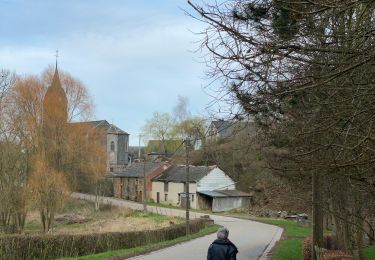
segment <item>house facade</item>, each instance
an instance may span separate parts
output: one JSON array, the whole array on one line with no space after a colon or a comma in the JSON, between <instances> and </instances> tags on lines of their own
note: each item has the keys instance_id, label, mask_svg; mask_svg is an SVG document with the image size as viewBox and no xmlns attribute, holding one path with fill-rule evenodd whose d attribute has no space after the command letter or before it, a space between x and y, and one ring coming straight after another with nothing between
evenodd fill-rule
<instances>
[{"instance_id":1,"label":"house facade","mask_svg":"<svg viewBox=\"0 0 375 260\"><path fill-rule=\"evenodd\" d=\"M215 166L189 166L189 173L190 177L189 190L190 207L194 209L211 209L217 211L223 211L235 208L246 206L250 199L249 200L250 195L245 193L241 193L235 189L235 182L219 168ZM164 172L152 179L152 190L151 195L153 200L158 203L166 204L183 207L186 205L186 166L181 165L171 167ZM227 190L228 194L222 193L220 199L215 199L218 197L209 197L206 193L210 191L214 191L218 192ZM226 199L226 203L217 202L220 200L224 201L224 197ZM242 199L246 197L248 199Z\"/></svg>"},{"instance_id":2,"label":"house facade","mask_svg":"<svg viewBox=\"0 0 375 260\"><path fill-rule=\"evenodd\" d=\"M112 174L114 186L114 196L118 198L140 202L144 201L143 200L144 186L144 170L146 173L146 182L147 188L148 198L151 198L152 179L166 170L172 165L167 162L140 162L138 163L133 163L125 168L116 168Z\"/></svg>"}]
</instances>

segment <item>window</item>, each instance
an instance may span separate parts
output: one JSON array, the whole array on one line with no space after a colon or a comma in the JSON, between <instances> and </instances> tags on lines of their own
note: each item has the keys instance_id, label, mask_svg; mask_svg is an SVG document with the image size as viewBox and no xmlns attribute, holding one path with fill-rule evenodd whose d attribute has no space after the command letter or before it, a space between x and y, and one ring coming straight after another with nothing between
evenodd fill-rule
<instances>
[{"instance_id":1,"label":"window","mask_svg":"<svg viewBox=\"0 0 375 260\"><path fill-rule=\"evenodd\" d=\"M114 141L111 141L110 146L110 151L113 152L115 151L115 145Z\"/></svg>"},{"instance_id":2,"label":"window","mask_svg":"<svg viewBox=\"0 0 375 260\"><path fill-rule=\"evenodd\" d=\"M194 193L192 196L192 200L190 201L194 202Z\"/></svg>"},{"instance_id":3,"label":"window","mask_svg":"<svg viewBox=\"0 0 375 260\"><path fill-rule=\"evenodd\" d=\"M165 201L169 200L168 199L168 194L165 194Z\"/></svg>"},{"instance_id":4,"label":"window","mask_svg":"<svg viewBox=\"0 0 375 260\"><path fill-rule=\"evenodd\" d=\"M179 204L181 199L181 195L179 193L178 195L178 204Z\"/></svg>"},{"instance_id":5,"label":"window","mask_svg":"<svg viewBox=\"0 0 375 260\"><path fill-rule=\"evenodd\" d=\"M110 168L110 172L113 172L113 168Z\"/></svg>"},{"instance_id":6,"label":"window","mask_svg":"<svg viewBox=\"0 0 375 260\"><path fill-rule=\"evenodd\" d=\"M169 189L168 185L169 183L168 182L164 182L164 192L168 192L168 187Z\"/></svg>"}]
</instances>

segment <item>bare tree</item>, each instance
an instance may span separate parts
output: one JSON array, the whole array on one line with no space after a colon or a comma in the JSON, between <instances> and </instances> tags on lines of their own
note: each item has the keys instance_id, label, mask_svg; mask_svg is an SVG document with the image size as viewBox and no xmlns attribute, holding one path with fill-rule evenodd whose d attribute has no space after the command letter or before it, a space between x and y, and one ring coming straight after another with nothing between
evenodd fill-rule
<instances>
[{"instance_id":1,"label":"bare tree","mask_svg":"<svg viewBox=\"0 0 375 260\"><path fill-rule=\"evenodd\" d=\"M143 128L143 131L144 135L155 139L159 141L160 141L161 146L161 150L166 154L168 150L167 144L166 144L168 140L174 139L174 135L173 131L174 121L172 117L169 113L162 113L154 112L153 116L151 119L147 120Z\"/></svg>"},{"instance_id":2,"label":"bare tree","mask_svg":"<svg viewBox=\"0 0 375 260\"><path fill-rule=\"evenodd\" d=\"M322 239L322 209L327 213L332 213L327 204L332 203L336 207L335 217L346 216L345 222L335 221L342 231L337 234L343 248L352 251L355 260L360 258L361 239L359 234L362 229L358 215L362 215L363 194L369 194L373 192L371 175L374 170L373 152L374 148L374 88L374 28L374 2L369 0L365 1L336 1L242 0L236 1L232 0L199 5L188 1L193 10L193 17L206 23L207 27L202 33L201 48L208 53L205 57L209 68L208 75L222 84L219 90L231 105L240 108L237 117L253 115L262 128L264 145L270 147L267 154L271 168L288 178L302 177L309 183L312 175L314 189L327 185L334 192L322 194L322 189L317 189L314 205L315 227L314 245L320 247ZM350 190L355 194L356 204L348 198L349 194L341 192L338 183L356 187L359 179L368 184L366 189L355 188Z\"/></svg>"},{"instance_id":3,"label":"bare tree","mask_svg":"<svg viewBox=\"0 0 375 260\"><path fill-rule=\"evenodd\" d=\"M34 159L34 169L32 174L28 182L33 201L35 207L39 209L40 214L44 232L48 232L53 230L54 218L57 210L61 209L69 196L69 190L67 182L65 177L63 173L55 171L53 168L49 167L47 163L43 160L43 156L39 157L39 156Z\"/></svg>"},{"instance_id":4,"label":"bare tree","mask_svg":"<svg viewBox=\"0 0 375 260\"><path fill-rule=\"evenodd\" d=\"M90 96L86 86L79 79L74 77L66 71L59 70L59 74L61 82L62 87L64 90L67 97L68 103L68 121L83 121L87 120L91 118L93 114L93 107L94 107L92 99ZM54 73L54 69L51 65L43 72L41 77L44 84L47 86L51 84Z\"/></svg>"}]
</instances>

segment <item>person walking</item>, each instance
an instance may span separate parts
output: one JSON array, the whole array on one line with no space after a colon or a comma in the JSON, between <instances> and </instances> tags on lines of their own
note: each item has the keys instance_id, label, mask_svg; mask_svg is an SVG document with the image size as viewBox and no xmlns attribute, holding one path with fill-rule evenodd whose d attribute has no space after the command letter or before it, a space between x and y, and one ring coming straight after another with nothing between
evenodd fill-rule
<instances>
[{"instance_id":1,"label":"person walking","mask_svg":"<svg viewBox=\"0 0 375 260\"><path fill-rule=\"evenodd\" d=\"M229 230L224 227L222 227L218 229L217 234L217 239L209 246L207 256L207 260L236 260L236 256L238 252L238 250L236 246L228 239L229 234Z\"/></svg>"}]
</instances>

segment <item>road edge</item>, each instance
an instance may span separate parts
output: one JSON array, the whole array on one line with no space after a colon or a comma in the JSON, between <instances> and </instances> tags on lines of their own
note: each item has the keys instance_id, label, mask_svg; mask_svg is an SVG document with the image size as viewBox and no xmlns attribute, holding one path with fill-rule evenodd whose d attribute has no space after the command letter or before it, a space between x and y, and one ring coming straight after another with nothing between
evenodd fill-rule
<instances>
[{"instance_id":1,"label":"road edge","mask_svg":"<svg viewBox=\"0 0 375 260\"><path fill-rule=\"evenodd\" d=\"M281 239L284 229L280 227L277 226L278 228L269 244L266 247L262 254L258 259L261 260L268 260L269 258L269 254L271 251L275 246L277 242Z\"/></svg>"}]
</instances>

